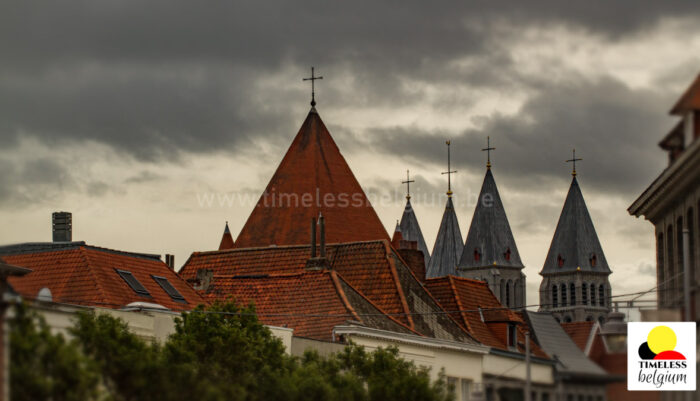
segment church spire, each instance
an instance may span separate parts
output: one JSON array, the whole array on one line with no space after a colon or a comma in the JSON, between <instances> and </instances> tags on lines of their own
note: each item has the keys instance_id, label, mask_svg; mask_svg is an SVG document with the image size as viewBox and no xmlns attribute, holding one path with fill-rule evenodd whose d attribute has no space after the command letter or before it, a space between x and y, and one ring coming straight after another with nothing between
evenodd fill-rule
<instances>
[{"instance_id":1,"label":"church spire","mask_svg":"<svg viewBox=\"0 0 700 401\"><path fill-rule=\"evenodd\" d=\"M407 196L406 204L399 226L403 239L409 241L416 241L418 249L422 252L424 256L425 266L427 267L430 260L430 254L415 213L411 203L410 197Z\"/></svg>"},{"instance_id":2,"label":"church spire","mask_svg":"<svg viewBox=\"0 0 700 401\"><path fill-rule=\"evenodd\" d=\"M228 224L228 220L226 223L224 232L219 246L219 250L233 249L234 245L234 241L231 234Z\"/></svg>"},{"instance_id":3,"label":"church spire","mask_svg":"<svg viewBox=\"0 0 700 401\"><path fill-rule=\"evenodd\" d=\"M489 266L514 267L520 268L524 267L521 261L518 251L492 171L487 164L487 170L477 202L459 265L460 270L479 268Z\"/></svg>"},{"instance_id":4,"label":"church spire","mask_svg":"<svg viewBox=\"0 0 700 401\"><path fill-rule=\"evenodd\" d=\"M431 278L440 277L456 273L456 269L463 247L462 237L453 203L452 197L448 195L446 206L433 249L432 255L429 260L426 271L426 278Z\"/></svg>"}]
</instances>

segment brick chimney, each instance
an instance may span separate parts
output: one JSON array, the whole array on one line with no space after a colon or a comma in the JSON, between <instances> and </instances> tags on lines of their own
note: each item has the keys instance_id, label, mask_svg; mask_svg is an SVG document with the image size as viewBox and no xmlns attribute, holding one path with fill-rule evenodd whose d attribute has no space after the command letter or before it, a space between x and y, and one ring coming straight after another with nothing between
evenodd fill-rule
<instances>
[{"instance_id":1,"label":"brick chimney","mask_svg":"<svg viewBox=\"0 0 700 401\"><path fill-rule=\"evenodd\" d=\"M325 226L325 218L319 213L318 223L316 223L316 219L312 217L311 230L311 257L307 260L306 269L311 270L317 270L330 269L330 265L326 257ZM318 225L319 237L319 255L316 254L316 233L317 227Z\"/></svg>"},{"instance_id":2,"label":"brick chimney","mask_svg":"<svg viewBox=\"0 0 700 401\"><path fill-rule=\"evenodd\" d=\"M72 242L72 214L69 212L62 212L54 212L52 215L52 230L53 242Z\"/></svg>"},{"instance_id":3,"label":"brick chimney","mask_svg":"<svg viewBox=\"0 0 700 401\"><path fill-rule=\"evenodd\" d=\"M174 271L175 269L175 260L174 255L170 254L165 254L165 263L170 269Z\"/></svg>"}]
</instances>

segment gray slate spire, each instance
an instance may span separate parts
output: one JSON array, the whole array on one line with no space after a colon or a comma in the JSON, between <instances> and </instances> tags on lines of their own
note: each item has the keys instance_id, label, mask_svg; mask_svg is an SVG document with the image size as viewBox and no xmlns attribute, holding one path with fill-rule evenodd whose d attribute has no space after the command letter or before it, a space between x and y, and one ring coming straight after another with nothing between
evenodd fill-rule
<instances>
[{"instance_id":1,"label":"gray slate spire","mask_svg":"<svg viewBox=\"0 0 700 401\"><path fill-rule=\"evenodd\" d=\"M406 205L399 226L404 240L411 241L417 241L418 250L422 251L424 255L426 269L430 259L430 255L420 227L410 201L407 197Z\"/></svg>"},{"instance_id":2,"label":"gray slate spire","mask_svg":"<svg viewBox=\"0 0 700 401\"><path fill-rule=\"evenodd\" d=\"M576 177L574 176L556 228L550 248L541 274L576 271L580 267L581 271L604 273L611 273L579 186Z\"/></svg>"},{"instance_id":3,"label":"gray slate spire","mask_svg":"<svg viewBox=\"0 0 700 401\"><path fill-rule=\"evenodd\" d=\"M456 274L456 269L463 246L462 237L457 218L453 204L452 199L449 195L447 201L445 210L426 272L426 278L442 277L451 274Z\"/></svg>"},{"instance_id":4,"label":"gray slate spire","mask_svg":"<svg viewBox=\"0 0 700 401\"><path fill-rule=\"evenodd\" d=\"M523 268L519 253L490 167L486 173L467 237L459 263L459 269L472 269L495 265L498 266Z\"/></svg>"}]
</instances>

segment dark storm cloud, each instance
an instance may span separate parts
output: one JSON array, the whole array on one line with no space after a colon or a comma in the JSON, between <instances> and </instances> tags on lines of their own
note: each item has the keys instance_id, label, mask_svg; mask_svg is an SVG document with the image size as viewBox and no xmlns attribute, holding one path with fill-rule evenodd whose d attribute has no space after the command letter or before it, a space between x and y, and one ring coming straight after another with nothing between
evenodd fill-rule
<instances>
[{"instance_id":1,"label":"dark storm cloud","mask_svg":"<svg viewBox=\"0 0 700 401\"><path fill-rule=\"evenodd\" d=\"M76 185L67 168L53 160L45 158L41 158L20 162L15 162L4 158L0 158L0 198L0 207L11 205L15 208L21 208L29 205L54 201L65 191L74 189Z\"/></svg>"},{"instance_id":2,"label":"dark storm cloud","mask_svg":"<svg viewBox=\"0 0 700 401\"><path fill-rule=\"evenodd\" d=\"M352 77L349 90L326 80L322 96L338 108L353 104L401 104L424 100L424 93L406 88L405 81L427 82L468 81L471 86L501 85L518 77L498 72L513 65L507 49L494 38L490 27L501 24L515 29L544 24L568 24L615 38L652 27L661 17L697 15L693 2L620 2L600 4L551 1L537 2L440 2L428 4L422 1L385 2L361 1L339 3L323 1L270 2L122 1L117 2L89 1L38 2L23 0L1 2L0 12L0 140L7 145L21 136L33 136L53 145L88 139L104 143L142 159L156 159L179 152L246 149L255 139L286 137L298 123L296 104L306 97L306 87L299 82L299 90L288 92L275 87L258 88L259 82L289 70L301 70L313 62L331 75ZM448 62L470 56L476 63L464 71L453 71Z\"/></svg>"},{"instance_id":3,"label":"dark storm cloud","mask_svg":"<svg viewBox=\"0 0 700 401\"><path fill-rule=\"evenodd\" d=\"M455 135L447 132L433 132L407 127L373 130L367 135L374 149L382 153L409 154L421 161L441 165L445 158L445 139L452 138L453 159L458 166L484 169L485 155L480 150L485 147L487 136L491 136L492 144L496 149L492 156L495 171L517 187L533 189L539 185L545 189L548 179L565 179L572 166L563 163L571 156L572 147L577 149L577 156L585 159L577 165L583 180L603 191L628 194L639 192L663 167L663 155L656 147L656 143L671 126L672 120L665 115L664 109L673 99L672 95L644 89L632 89L612 78L589 79L578 76L567 82L541 86L538 93L529 99L515 115L496 114L479 118L480 126Z\"/></svg>"}]
</instances>

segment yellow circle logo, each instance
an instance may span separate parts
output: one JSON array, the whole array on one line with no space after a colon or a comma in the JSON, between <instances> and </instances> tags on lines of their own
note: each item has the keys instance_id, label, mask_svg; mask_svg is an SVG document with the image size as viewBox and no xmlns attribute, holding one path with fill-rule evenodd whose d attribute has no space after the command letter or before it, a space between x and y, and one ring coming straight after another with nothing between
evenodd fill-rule
<instances>
[{"instance_id":1,"label":"yellow circle logo","mask_svg":"<svg viewBox=\"0 0 700 401\"><path fill-rule=\"evenodd\" d=\"M650 332L647 339L649 349L656 354L658 354L664 351L674 350L677 342L677 338L673 330L666 326L658 326L653 329Z\"/></svg>"}]
</instances>

